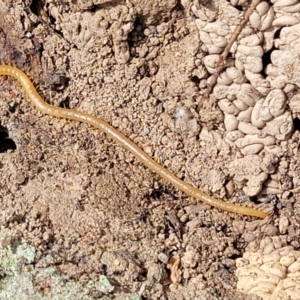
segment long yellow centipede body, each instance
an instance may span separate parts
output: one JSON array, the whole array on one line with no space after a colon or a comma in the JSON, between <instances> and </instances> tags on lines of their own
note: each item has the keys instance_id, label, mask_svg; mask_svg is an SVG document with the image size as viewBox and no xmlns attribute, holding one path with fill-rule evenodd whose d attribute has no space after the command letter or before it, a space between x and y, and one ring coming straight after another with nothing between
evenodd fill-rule
<instances>
[{"instance_id":1,"label":"long yellow centipede body","mask_svg":"<svg viewBox=\"0 0 300 300\"><path fill-rule=\"evenodd\" d=\"M178 178L173 174L155 161L135 144L120 132L101 119L89 114L71 109L60 108L47 104L40 96L26 74L17 68L10 66L0 65L0 75L6 75L15 78L23 87L29 99L34 106L43 113L56 117L75 120L89 124L101 130L132 153L139 160L150 169L171 184L188 195L217 208L234 213L264 218L268 216L265 212L258 210L228 203L214 197L212 197L188 184Z\"/></svg>"}]
</instances>

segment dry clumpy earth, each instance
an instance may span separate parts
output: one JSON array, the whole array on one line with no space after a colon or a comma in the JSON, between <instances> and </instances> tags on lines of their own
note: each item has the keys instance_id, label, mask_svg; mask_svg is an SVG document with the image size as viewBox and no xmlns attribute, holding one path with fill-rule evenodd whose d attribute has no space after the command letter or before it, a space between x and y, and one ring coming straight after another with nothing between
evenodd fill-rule
<instances>
[{"instance_id":1,"label":"dry clumpy earth","mask_svg":"<svg viewBox=\"0 0 300 300\"><path fill-rule=\"evenodd\" d=\"M18 1L2 0L0 4L0 58L2 64L14 65L26 72L44 99L53 105L88 112L104 119L130 138L157 161L186 181L213 195L244 205L257 204L274 213L272 220L258 220L222 212L189 198L162 180L141 164L129 153L101 132L87 125L43 115L31 106L19 85L11 79L1 78L0 125L0 248L0 299L259 299L239 293L236 288L237 284L235 259L242 257L248 242L285 234L287 243L298 249L300 211L297 193L250 198L243 193L241 184L233 180L232 162L242 157L239 151L224 147L220 150L201 130L204 126L219 135L224 133L223 114L212 98L199 109L202 96L201 77L203 52L200 46L199 34L189 9L189 1L168 0L163 1L55 0L48 1L32 0ZM298 144L299 134L295 131L280 162L275 166L284 174L280 178L285 189L290 187L289 168L297 175L300 168L294 145Z\"/></svg>"}]
</instances>

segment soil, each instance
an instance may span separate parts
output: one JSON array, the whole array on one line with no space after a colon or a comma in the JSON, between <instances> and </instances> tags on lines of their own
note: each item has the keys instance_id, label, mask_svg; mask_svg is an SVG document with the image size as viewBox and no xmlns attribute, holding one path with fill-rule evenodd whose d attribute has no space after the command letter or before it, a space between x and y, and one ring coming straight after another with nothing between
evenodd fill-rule
<instances>
[{"instance_id":1,"label":"soil","mask_svg":"<svg viewBox=\"0 0 300 300\"><path fill-rule=\"evenodd\" d=\"M289 234L289 243L298 248L300 210L295 195L287 194L280 199L272 196L264 206L275 211L273 218L266 220L257 220L220 211L188 197L165 182L137 161L135 157L100 131L83 124L43 115L30 105L23 90L15 81L4 77L0 79L1 89L0 114L0 196L1 256L3 263L0 268L1 299L254 299L236 291L235 259L242 256L248 242L270 236ZM192 19L177 1L153 1L153 7L145 1L57 1L18 1L0 0L0 59L2 64L13 65L26 72L43 98L53 105L88 112L102 118L122 132L160 163L186 181L211 194L243 205L255 200L244 197L239 187L228 197L228 186L233 182L228 165L241 155L229 150L220 152L213 141L198 138L202 125L220 133L224 132L223 115L217 106L209 102L199 111L198 106L202 95L195 68L201 57L198 34ZM287 155L285 160L297 175L300 168L291 148L291 156ZM290 222L284 233L279 231L278 227L281 215L287 216ZM188 115L185 123L185 111L177 113L181 107L188 108ZM184 118L178 121L178 114ZM292 141L297 140L296 132Z\"/></svg>"}]
</instances>

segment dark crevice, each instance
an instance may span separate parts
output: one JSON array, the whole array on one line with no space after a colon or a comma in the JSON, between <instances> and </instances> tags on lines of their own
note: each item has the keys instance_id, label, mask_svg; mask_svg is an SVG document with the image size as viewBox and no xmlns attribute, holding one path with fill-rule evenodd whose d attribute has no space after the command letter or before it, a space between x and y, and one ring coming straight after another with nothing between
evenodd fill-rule
<instances>
[{"instance_id":1,"label":"dark crevice","mask_svg":"<svg viewBox=\"0 0 300 300\"><path fill-rule=\"evenodd\" d=\"M55 25L56 19L51 15L49 15L50 24L53 25Z\"/></svg>"},{"instance_id":2,"label":"dark crevice","mask_svg":"<svg viewBox=\"0 0 300 300\"><path fill-rule=\"evenodd\" d=\"M300 119L299 118L295 118L293 121L294 126L294 130L296 131L300 131Z\"/></svg>"},{"instance_id":3,"label":"dark crevice","mask_svg":"<svg viewBox=\"0 0 300 300\"><path fill-rule=\"evenodd\" d=\"M240 5L235 5L237 6L234 6L238 11L243 12L244 11L244 7Z\"/></svg>"},{"instance_id":4,"label":"dark crevice","mask_svg":"<svg viewBox=\"0 0 300 300\"><path fill-rule=\"evenodd\" d=\"M160 199L163 194L163 192L159 190L154 190L146 196L150 197L149 198L149 199L153 199L157 200Z\"/></svg>"},{"instance_id":5,"label":"dark crevice","mask_svg":"<svg viewBox=\"0 0 300 300\"><path fill-rule=\"evenodd\" d=\"M144 30L146 28L144 23L142 19L138 17L137 17L135 21L134 22L133 28L130 33L129 31L128 38L128 44L131 49L133 46L137 46L145 39Z\"/></svg>"},{"instance_id":6,"label":"dark crevice","mask_svg":"<svg viewBox=\"0 0 300 300\"><path fill-rule=\"evenodd\" d=\"M92 5L91 7L83 10L84 11L92 12L93 13L105 8L114 7L118 6L118 5L122 4L122 0L113 0L115 1L104 2L106 3ZM72 0L72 1L73 5L75 1L77 6L77 2L76 0Z\"/></svg>"},{"instance_id":7,"label":"dark crevice","mask_svg":"<svg viewBox=\"0 0 300 300\"><path fill-rule=\"evenodd\" d=\"M267 75L264 70L267 65L271 64L271 56L272 52L276 49L274 48L270 49L270 50L263 54L262 59L263 67L262 74L266 79Z\"/></svg>"},{"instance_id":8,"label":"dark crevice","mask_svg":"<svg viewBox=\"0 0 300 300\"><path fill-rule=\"evenodd\" d=\"M192 76L191 81L197 84L201 83L200 82L200 78L197 76Z\"/></svg>"},{"instance_id":9,"label":"dark crevice","mask_svg":"<svg viewBox=\"0 0 300 300\"><path fill-rule=\"evenodd\" d=\"M281 29L281 28L275 32L274 36L274 40L279 38L280 37Z\"/></svg>"},{"instance_id":10,"label":"dark crevice","mask_svg":"<svg viewBox=\"0 0 300 300\"><path fill-rule=\"evenodd\" d=\"M66 97L66 99L60 103L59 107L63 108L70 109L70 101L69 97Z\"/></svg>"},{"instance_id":11,"label":"dark crevice","mask_svg":"<svg viewBox=\"0 0 300 300\"><path fill-rule=\"evenodd\" d=\"M32 13L38 16L40 16L40 14L45 4L43 0L33 0L30 5L30 9Z\"/></svg>"},{"instance_id":12,"label":"dark crevice","mask_svg":"<svg viewBox=\"0 0 300 300\"><path fill-rule=\"evenodd\" d=\"M273 48L263 54L262 59L263 65L266 66L271 63L271 56L272 52L276 49Z\"/></svg>"},{"instance_id":13,"label":"dark crevice","mask_svg":"<svg viewBox=\"0 0 300 300\"><path fill-rule=\"evenodd\" d=\"M3 153L8 151L9 150L16 150L16 146L15 142L11 139L9 138L8 131L6 128L0 125L0 153Z\"/></svg>"}]
</instances>

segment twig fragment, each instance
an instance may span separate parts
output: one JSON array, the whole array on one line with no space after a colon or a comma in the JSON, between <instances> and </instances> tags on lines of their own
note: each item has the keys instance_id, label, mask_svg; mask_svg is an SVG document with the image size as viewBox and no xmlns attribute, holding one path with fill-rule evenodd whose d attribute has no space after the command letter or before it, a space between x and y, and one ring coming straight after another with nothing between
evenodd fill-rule
<instances>
[{"instance_id":1,"label":"twig fragment","mask_svg":"<svg viewBox=\"0 0 300 300\"><path fill-rule=\"evenodd\" d=\"M251 15L261 0L253 0L251 4L246 11L243 18L241 22L237 27L231 36L224 50L220 56L219 60L216 67L216 73L211 76L210 81L205 92L203 97L204 101L208 98L211 93L213 88L216 83L217 79L220 75L220 74L224 67L224 65L229 54L231 48L233 44L237 39L239 35L248 21Z\"/></svg>"}]
</instances>

